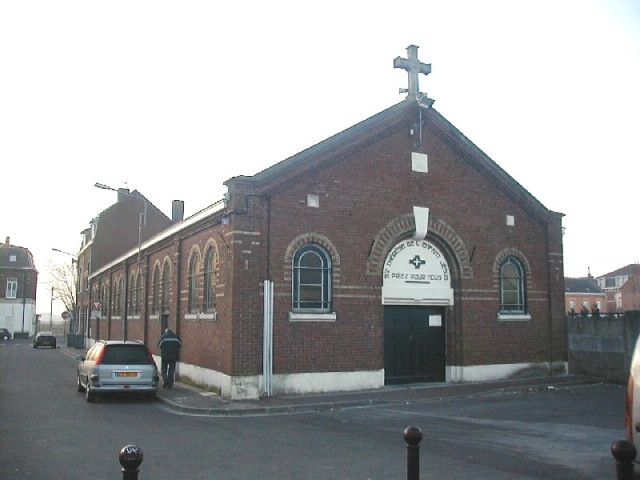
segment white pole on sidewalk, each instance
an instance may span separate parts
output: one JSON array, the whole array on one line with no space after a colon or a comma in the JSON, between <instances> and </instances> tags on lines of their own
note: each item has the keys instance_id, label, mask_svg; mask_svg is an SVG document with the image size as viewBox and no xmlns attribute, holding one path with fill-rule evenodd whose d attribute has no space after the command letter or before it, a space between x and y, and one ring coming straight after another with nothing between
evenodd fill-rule
<instances>
[{"instance_id":1,"label":"white pole on sidewalk","mask_svg":"<svg viewBox=\"0 0 640 480\"><path fill-rule=\"evenodd\" d=\"M265 279L263 287L263 297L264 309L263 316L264 320L263 337L263 385L265 397L270 397L272 392L273 355L273 282Z\"/></svg>"}]
</instances>

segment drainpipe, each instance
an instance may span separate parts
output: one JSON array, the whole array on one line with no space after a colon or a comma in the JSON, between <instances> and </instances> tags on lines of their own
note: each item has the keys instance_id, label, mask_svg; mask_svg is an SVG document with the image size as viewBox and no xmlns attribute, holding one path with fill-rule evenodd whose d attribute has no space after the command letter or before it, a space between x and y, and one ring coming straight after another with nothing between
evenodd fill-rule
<instances>
[{"instance_id":1,"label":"drainpipe","mask_svg":"<svg viewBox=\"0 0 640 480\"><path fill-rule=\"evenodd\" d=\"M23 272L23 280L22 284L23 296L22 320L22 333L24 333L25 319L26 298L26 274L27 273Z\"/></svg>"}]
</instances>

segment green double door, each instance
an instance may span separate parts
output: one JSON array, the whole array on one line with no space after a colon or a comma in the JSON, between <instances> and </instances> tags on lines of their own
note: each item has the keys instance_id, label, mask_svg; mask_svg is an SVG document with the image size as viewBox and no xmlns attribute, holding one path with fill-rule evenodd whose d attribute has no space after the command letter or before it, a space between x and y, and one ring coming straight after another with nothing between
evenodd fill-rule
<instances>
[{"instance_id":1,"label":"green double door","mask_svg":"<svg viewBox=\"0 0 640 480\"><path fill-rule=\"evenodd\" d=\"M397 384L423 382L445 382L445 364L446 360L444 307L418 306L384 306L384 352L385 384Z\"/></svg>"}]
</instances>

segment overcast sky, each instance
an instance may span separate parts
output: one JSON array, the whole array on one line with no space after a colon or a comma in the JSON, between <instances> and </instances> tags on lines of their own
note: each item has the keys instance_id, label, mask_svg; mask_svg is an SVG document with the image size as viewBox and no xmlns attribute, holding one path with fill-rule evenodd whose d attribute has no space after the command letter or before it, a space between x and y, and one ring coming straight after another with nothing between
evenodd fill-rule
<instances>
[{"instance_id":1,"label":"overcast sky","mask_svg":"<svg viewBox=\"0 0 640 480\"><path fill-rule=\"evenodd\" d=\"M636 0L597 0L479 1L431 0L394 2L334 0L320 2L282 1L213 2L209 1L0 1L0 242L9 236L13 244L30 248L39 271L38 314L50 311L48 264L71 259L50 249L78 252L81 232L98 213L116 201L116 193L93 188L95 182L138 190L169 216L173 199L184 200L187 217L223 197L223 181L235 175L252 175L403 100L397 89L407 86L407 72L393 69L393 58L406 55L406 46L416 44L421 61L432 64L432 74L420 78L420 89L436 100L434 107L549 209L563 213L565 270L566 276L600 275L640 260L638 212L638 148L640 100L640 2Z\"/></svg>"}]
</instances>

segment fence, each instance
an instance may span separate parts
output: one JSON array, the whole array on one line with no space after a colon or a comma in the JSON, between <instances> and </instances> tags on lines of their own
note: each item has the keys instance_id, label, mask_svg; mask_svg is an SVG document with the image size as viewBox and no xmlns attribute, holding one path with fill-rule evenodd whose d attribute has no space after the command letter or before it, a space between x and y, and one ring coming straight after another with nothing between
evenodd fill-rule
<instances>
[{"instance_id":1,"label":"fence","mask_svg":"<svg viewBox=\"0 0 640 480\"><path fill-rule=\"evenodd\" d=\"M604 380L626 385L631 357L636 340L640 331L640 311L632 311L620 316L567 316L567 329L569 364L569 373L591 375Z\"/></svg>"}]
</instances>

